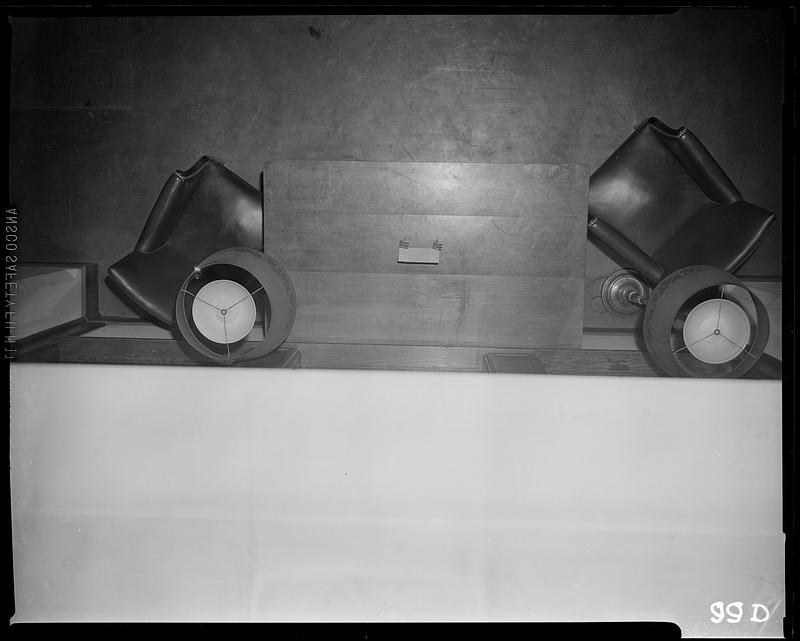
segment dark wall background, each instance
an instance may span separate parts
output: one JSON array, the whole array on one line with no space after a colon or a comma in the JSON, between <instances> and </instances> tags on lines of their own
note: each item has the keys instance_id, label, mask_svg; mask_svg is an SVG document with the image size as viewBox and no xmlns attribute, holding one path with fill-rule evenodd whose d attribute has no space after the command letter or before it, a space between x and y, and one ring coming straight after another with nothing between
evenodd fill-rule
<instances>
[{"instance_id":1,"label":"dark wall background","mask_svg":"<svg viewBox=\"0 0 800 641\"><path fill-rule=\"evenodd\" d=\"M692 9L669 15L503 16L384 16L12 18L10 203L19 208L24 260L85 260L99 263L101 272L132 249L167 176L175 169L187 169L201 154L215 155L256 186L266 159L332 159L586 163L593 171L644 117L655 115L673 127L687 126L705 143L749 201L781 214L781 102L783 98L783 15L776 11ZM780 276L781 241L779 225L740 273L753 276ZM587 324L615 324L614 319L593 318L589 302L603 277L617 267L590 245L587 258ZM136 316L104 285L100 293L100 308L105 315Z\"/></svg>"}]
</instances>

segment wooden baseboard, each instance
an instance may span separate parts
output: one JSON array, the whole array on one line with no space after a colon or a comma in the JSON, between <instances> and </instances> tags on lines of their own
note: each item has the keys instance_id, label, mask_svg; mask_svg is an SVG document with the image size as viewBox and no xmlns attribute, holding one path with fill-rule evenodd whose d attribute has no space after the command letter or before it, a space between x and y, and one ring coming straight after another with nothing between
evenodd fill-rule
<instances>
[{"instance_id":1,"label":"wooden baseboard","mask_svg":"<svg viewBox=\"0 0 800 641\"><path fill-rule=\"evenodd\" d=\"M289 343L262 358L236 363L236 367L393 370L420 371L450 371L592 376L657 377L665 376L653 364L646 352L633 350L567 349L513 349L497 350L490 348L346 344ZM198 360L187 345L175 339L156 339L68 336L18 359L27 362L88 363L99 364L210 366L222 366L218 363ZM765 354L760 361L744 378L781 380L781 362Z\"/></svg>"},{"instance_id":2,"label":"wooden baseboard","mask_svg":"<svg viewBox=\"0 0 800 641\"><path fill-rule=\"evenodd\" d=\"M43 351L48 351L66 337L73 337L82 335L102 327L106 324L102 321L90 319L84 317L54 327L16 341L16 360L29 360L35 355Z\"/></svg>"},{"instance_id":3,"label":"wooden baseboard","mask_svg":"<svg viewBox=\"0 0 800 641\"><path fill-rule=\"evenodd\" d=\"M511 373L532 373L558 375L644 377L665 377L645 351L637 350L583 349L498 349L475 347L453 347L309 343L292 343L293 347L302 354L302 368L480 372ZM750 379L780 379L780 362L765 354L746 377Z\"/></svg>"},{"instance_id":4,"label":"wooden baseboard","mask_svg":"<svg viewBox=\"0 0 800 641\"><path fill-rule=\"evenodd\" d=\"M202 361L194 357L189 347L173 339L106 338L100 337L77 336L63 338L46 350L41 351L19 360L42 362L105 364L140 365L218 366L227 367L219 363ZM283 347L261 358L236 363L233 367L296 368L300 367L300 354L296 349Z\"/></svg>"},{"instance_id":5,"label":"wooden baseboard","mask_svg":"<svg viewBox=\"0 0 800 641\"><path fill-rule=\"evenodd\" d=\"M652 365L644 352L631 350L539 349L506 349L500 350L483 347L452 347L349 344L294 343L291 345L300 351L304 368L337 369L368 369L424 371L500 372L515 371L522 372L573 375L640 376L662 376ZM491 354L502 354L502 358L496 358ZM523 360L526 364L520 370L520 364ZM517 363L516 367L511 365L512 361ZM490 364L485 360L488 355Z\"/></svg>"}]
</instances>

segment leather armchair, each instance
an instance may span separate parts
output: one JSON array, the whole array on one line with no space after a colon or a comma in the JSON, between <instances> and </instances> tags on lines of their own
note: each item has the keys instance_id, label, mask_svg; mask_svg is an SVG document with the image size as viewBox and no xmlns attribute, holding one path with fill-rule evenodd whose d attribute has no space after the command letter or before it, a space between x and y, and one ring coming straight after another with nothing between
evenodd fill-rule
<instances>
[{"instance_id":1,"label":"leather armchair","mask_svg":"<svg viewBox=\"0 0 800 641\"><path fill-rule=\"evenodd\" d=\"M745 201L742 195L702 143L687 128L673 129L654 117L642 122L622 144L590 177L588 235L623 268L607 277L600 296L608 312L621 316L637 314L643 310L642 332L649 353L664 372L676 376L743 377L760 359L769 337L769 317L763 304L733 274L763 240L776 218L773 213Z\"/></svg>"},{"instance_id":2,"label":"leather armchair","mask_svg":"<svg viewBox=\"0 0 800 641\"><path fill-rule=\"evenodd\" d=\"M745 201L739 191L701 142L686 128L672 129L656 118L649 118L640 124L622 144L591 176L589 196L589 231L592 238L623 267L635 270L652 286L680 267L703 264L734 273L757 247L775 221L775 214Z\"/></svg>"},{"instance_id":3,"label":"leather armchair","mask_svg":"<svg viewBox=\"0 0 800 641\"><path fill-rule=\"evenodd\" d=\"M242 247L263 251L263 227L262 204L260 191L226 168L222 162L203 155L189 170L174 172L165 183L133 251L108 269L109 278L125 296L133 301L142 311L169 326L173 326L175 301L181 286L198 262L214 252L231 247Z\"/></svg>"}]
</instances>

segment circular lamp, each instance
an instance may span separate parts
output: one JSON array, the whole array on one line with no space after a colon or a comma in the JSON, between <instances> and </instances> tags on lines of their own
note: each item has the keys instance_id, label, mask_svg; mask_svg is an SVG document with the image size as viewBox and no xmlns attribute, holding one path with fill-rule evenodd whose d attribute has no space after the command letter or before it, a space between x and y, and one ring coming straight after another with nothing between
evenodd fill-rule
<instances>
[{"instance_id":1,"label":"circular lamp","mask_svg":"<svg viewBox=\"0 0 800 641\"><path fill-rule=\"evenodd\" d=\"M246 248L230 248L215 253L201 261L183 283L176 298L175 311L176 324L181 335L196 352L214 361L230 364L263 356L277 348L288 336L294 321L296 309L295 291L287 273L275 260L265 254Z\"/></svg>"},{"instance_id":2,"label":"circular lamp","mask_svg":"<svg viewBox=\"0 0 800 641\"><path fill-rule=\"evenodd\" d=\"M672 376L719 377L735 378L743 375L753 367L763 353L769 337L769 318L763 303L738 279L727 271L712 266L696 265L678 269L661 280L654 289L646 308L643 320L643 332L648 352L663 371Z\"/></svg>"}]
</instances>

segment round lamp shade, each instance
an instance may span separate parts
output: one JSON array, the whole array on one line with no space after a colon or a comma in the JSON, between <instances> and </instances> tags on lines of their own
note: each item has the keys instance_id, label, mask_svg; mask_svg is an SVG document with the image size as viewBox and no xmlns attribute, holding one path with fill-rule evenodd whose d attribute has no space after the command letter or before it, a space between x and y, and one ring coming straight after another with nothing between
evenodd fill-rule
<instances>
[{"instance_id":1,"label":"round lamp shade","mask_svg":"<svg viewBox=\"0 0 800 641\"><path fill-rule=\"evenodd\" d=\"M196 353L214 361L228 365L265 356L280 346L287 338L294 322L296 311L296 299L294 287L287 273L277 261L265 254L249 248L235 247L219 251L198 262L179 290L175 306L175 320L179 333Z\"/></svg>"},{"instance_id":2,"label":"round lamp shade","mask_svg":"<svg viewBox=\"0 0 800 641\"><path fill-rule=\"evenodd\" d=\"M745 311L738 305L730 300L717 298L704 301L692 309L686 318L683 330L684 343L691 354L699 360L709 364L719 364L729 362L745 351L751 336L750 321Z\"/></svg>"},{"instance_id":3,"label":"round lamp shade","mask_svg":"<svg viewBox=\"0 0 800 641\"><path fill-rule=\"evenodd\" d=\"M671 376L684 377L737 378L747 373L758 361L765 349L770 334L770 325L767 311L760 299L732 274L720 268L707 265L690 265L678 269L664 277L652 290L642 321L642 331L649 355L663 372Z\"/></svg>"},{"instance_id":4,"label":"round lamp shade","mask_svg":"<svg viewBox=\"0 0 800 641\"><path fill-rule=\"evenodd\" d=\"M246 337L254 327L256 319L256 304L249 290L235 281L224 279L208 282L195 294L191 312L195 325L200 333L208 339L218 344L228 344L236 342Z\"/></svg>"}]
</instances>

